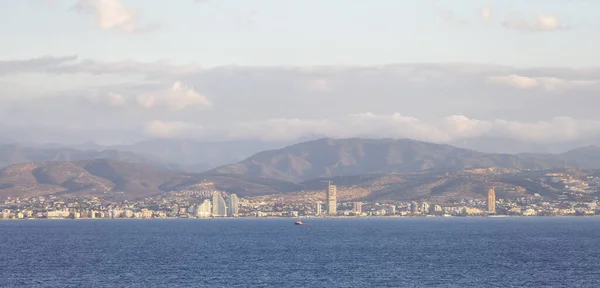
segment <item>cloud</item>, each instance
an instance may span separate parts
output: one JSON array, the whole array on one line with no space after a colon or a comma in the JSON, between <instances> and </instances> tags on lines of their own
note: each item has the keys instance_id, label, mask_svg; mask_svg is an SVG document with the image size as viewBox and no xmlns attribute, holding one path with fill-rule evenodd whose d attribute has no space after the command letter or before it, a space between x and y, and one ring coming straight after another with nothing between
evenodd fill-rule
<instances>
[{"instance_id":1,"label":"cloud","mask_svg":"<svg viewBox=\"0 0 600 288\"><path fill-rule=\"evenodd\" d=\"M509 29L522 31L529 32L541 32L554 31L563 29L567 29L569 26L561 21L561 20L558 16L550 14L544 14L538 13L533 21L528 21L515 14L508 16L502 23L503 26Z\"/></svg>"},{"instance_id":2,"label":"cloud","mask_svg":"<svg viewBox=\"0 0 600 288\"><path fill-rule=\"evenodd\" d=\"M369 112L350 115L348 120L347 118L348 127L344 128L344 123L338 123L340 136L345 137L365 136L369 137L410 138L436 142L445 142L451 139L436 127L430 124L413 117L405 116L399 113L394 113L390 115L380 115Z\"/></svg>"},{"instance_id":3,"label":"cloud","mask_svg":"<svg viewBox=\"0 0 600 288\"><path fill-rule=\"evenodd\" d=\"M54 57L48 56L26 59L6 60L0 61L0 76L28 73L65 74L72 74L85 73L93 75L119 75L140 74L152 79L171 77L177 77L201 72L202 70L200 66L196 64L180 65L173 65L167 61L151 62L123 61L107 62L103 62L86 59L80 59L75 55L67 55L69 56Z\"/></svg>"},{"instance_id":4,"label":"cloud","mask_svg":"<svg viewBox=\"0 0 600 288\"><path fill-rule=\"evenodd\" d=\"M546 121L535 121L527 122L498 119L494 120L482 120L470 118L464 115L452 115L439 120L429 122L397 113L389 114L375 114L367 112L354 114L336 120L316 119L271 119L263 121L240 123L232 129L237 133L230 133L229 137L236 139L291 140L300 138L324 136L340 138L359 137L390 138L408 138L439 143L446 143L485 136L496 137L503 137L523 141L541 143L556 142L556 143L573 141L600 136L600 121L575 119L570 117L556 117Z\"/></svg>"},{"instance_id":5,"label":"cloud","mask_svg":"<svg viewBox=\"0 0 600 288\"><path fill-rule=\"evenodd\" d=\"M197 135L192 135L203 128L198 125L193 124L180 121L165 121L155 120L147 123L144 128L144 132L148 135L153 137L164 138L170 138L188 136L188 138L193 138Z\"/></svg>"},{"instance_id":6,"label":"cloud","mask_svg":"<svg viewBox=\"0 0 600 288\"><path fill-rule=\"evenodd\" d=\"M582 87L588 86L598 83L594 80L569 80L551 77L531 77L521 76L514 74L504 76L493 76L488 78L489 83L494 83L508 85L516 88L523 89L541 88L547 91L554 91L564 89Z\"/></svg>"},{"instance_id":7,"label":"cloud","mask_svg":"<svg viewBox=\"0 0 600 288\"><path fill-rule=\"evenodd\" d=\"M460 19L456 17L454 11L447 9L441 8L437 8L436 11L437 15L441 21L449 23L453 23L461 26L464 25L468 24L468 21L464 19Z\"/></svg>"},{"instance_id":8,"label":"cloud","mask_svg":"<svg viewBox=\"0 0 600 288\"><path fill-rule=\"evenodd\" d=\"M479 13L480 16L483 20L487 21L491 19L491 8L489 6L485 6L485 7L480 8Z\"/></svg>"},{"instance_id":9,"label":"cloud","mask_svg":"<svg viewBox=\"0 0 600 288\"><path fill-rule=\"evenodd\" d=\"M109 93L107 96L107 104L114 107L121 107L126 105L126 101L123 95L115 93Z\"/></svg>"},{"instance_id":10,"label":"cloud","mask_svg":"<svg viewBox=\"0 0 600 288\"><path fill-rule=\"evenodd\" d=\"M140 26L139 12L134 9L126 7L118 0L78 0L74 7L77 10L86 13L92 13L96 16L99 27L108 30L119 30L128 33L142 32L154 28L149 26L147 27Z\"/></svg>"},{"instance_id":11,"label":"cloud","mask_svg":"<svg viewBox=\"0 0 600 288\"><path fill-rule=\"evenodd\" d=\"M87 95L86 99L87 98L92 104L96 105L101 104L110 107L123 107L127 106L127 98L121 94L112 92L104 93L98 91L94 91Z\"/></svg>"},{"instance_id":12,"label":"cloud","mask_svg":"<svg viewBox=\"0 0 600 288\"><path fill-rule=\"evenodd\" d=\"M60 141L61 137L83 141L102 139L129 143L157 135L177 135L173 132L149 133L139 127L151 127L150 131L165 131L167 125L148 126L154 120L204 126L202 130L187 130L177 137L196 137L206 141L249 138L295 140L320 136L341 137L377 137L408 138L445 143L480 137L511 137L528 141L557 141L561 139L588 139L595 134L595 121L600 121L597 111L600 71L597 67L579 69L560 67L549 68L541 67L520 68L500 65L414 63L373 66L273 66L267 67L231 66L201 69L199 65L180 66L164 62L104 62L78 59L73 56L1 61L0 67L0 122L13 126L23 124L17 131L28 131L28 137L12 137L34 142ZM49 129L40 128L41 123L65 130L51 137ZM580 132L573 134L546 131L566 128ZM564 123L577 123L589 128L572 127ZM533 137L538 128L542 136ZM122 132L111 135L115 129ZM37 90L26 91L29 86Z\"/></svg>"},{"instance_id":13,"label":"cloud","mask_svg":"<svg viewBox=\"0 0 600 288\"><path fill-rule=\"evenodd\" d=\"M0 76L2 75L17 74L21 73L44 72L48 72L52 73L56 68L61 66L65 64L76 60L78 56L70 55L71 56L56 57L52 57L48 56L28 59L22 60L4 60L0 61Z\"/></svg>"},{"instance_id":14,"label":"cloud","mask_svg":"<svg viewBox=\"0 0 600 288\"><path fill-rule=\"evenodd\" d=\"M282 118L275 118L262 121L249 121L233 124L227 133L227 137L235 139L241 139L256 138L267 141L284 141L295 140L302 137L321 135L327 135L333 132L334 126L328 120L310 119L302 119L294 118L290 119Z\"/></svg>"},{"instance_id":15,"label":"cloud","mask_svg":"<svg viewBox=\"0 0 600 288\"><path fill-rule=\"evenodd\" d=\"M170 88L165 90L147 94L138 96L137 101L138 104L145 108L164 107L175 110L180 110L191 106L204 107L211 107L212 105L211 101L205 96L200 94L192 88L187 86L177 80Z\"/></svg>"}]
</instances>

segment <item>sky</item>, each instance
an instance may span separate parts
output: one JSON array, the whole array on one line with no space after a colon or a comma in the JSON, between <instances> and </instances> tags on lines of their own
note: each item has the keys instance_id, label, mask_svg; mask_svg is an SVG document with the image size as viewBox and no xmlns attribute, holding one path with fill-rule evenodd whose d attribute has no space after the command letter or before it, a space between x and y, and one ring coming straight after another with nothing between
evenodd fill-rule
<instances>
[{"instance_id":1,"label":"sky","mask_svg":"<svg viewBox=\"0 0 600 288\"><path fill-rule=\"evenodd\" d=\"M433 0L411 1L385 0L70 0L0 0L0 141L79 143L87 141L109 144L122 144L152 138L182 138L208 141L258 139L268 141L291 141L308 137L378 137L407 138L442 143L498 138L538 144L564 143L595 143L600 137L600 116L597 112L600 83L600 36L600 0Z\"/></svg>"}]
</instances>

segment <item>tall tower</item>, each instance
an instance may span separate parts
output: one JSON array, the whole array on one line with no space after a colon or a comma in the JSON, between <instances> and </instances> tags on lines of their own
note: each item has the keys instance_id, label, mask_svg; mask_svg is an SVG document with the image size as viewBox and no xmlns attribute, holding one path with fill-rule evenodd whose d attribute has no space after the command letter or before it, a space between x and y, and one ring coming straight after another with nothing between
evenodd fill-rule
<instances>
[{"instance_id":1,"label":"tall tower","mask_svg":"<svg viewBox=\"0 0 600 288\"><path fill-rule=\"evenodd\" d=\"M316 210L315 215L320 215L322 214L321 205L322 202L321 201L317 201L316 204Z\"/></svg>"},{"instance_id":2,"label":"tall tower","mask_svg":"<svg viewBox=\"0 0 600 288\"><path fill-rule=\"evenodd\" d=\"M236 194L231 194L227 199L227 212L228 216L237 216L239 211L239 199Z\"/></svg>"},{"instance_id":3,"label":"tall tower","mask_svg":"<svg viewBox=\"0 0 600 288\"><path fill-rule=\"evenodd\" d=\"M357 214L362 214L362 202L354 202L353 205L353 212L355 212Z\"/></svg>"},{"instance_id":4,"label":"tall tower","mask_svg":"<svg viewBox=\"0 0 600 288\"><path fill-rule=\"evenodd\" d=\"M497 213L496 212L496 202L495 191L494 187L491 187L488 191L488 213L493 214Z\"/></svg>"},{"instance_id":5,"label":"tall tower","mask_svg":"<svg viewBox=\"0 0 600 288\"><path fill-rule=\"evenodd\" d=\"M226 204L220 192L214 192L212 196L212 213L214 217L222 217L226 216Z\"/></svg>"},{"instance_id":6,"label":"tall tower","mask_svg":"<svg viewBox=\"0 0 600 288\"><path fill-rule=\"evenodd\" d=\"M326 192L327 204L327 211L328 215L336 215L337 213L337 203L336 196L337 192L336 185L332 185L330 181Z\"/></svg>"}]
</instances>

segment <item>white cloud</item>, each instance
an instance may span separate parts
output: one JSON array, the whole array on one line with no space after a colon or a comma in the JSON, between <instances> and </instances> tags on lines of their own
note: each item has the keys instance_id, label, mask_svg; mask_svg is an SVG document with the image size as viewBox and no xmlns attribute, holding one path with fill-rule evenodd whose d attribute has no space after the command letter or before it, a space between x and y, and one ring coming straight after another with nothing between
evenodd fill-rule
<instances>
[{"instance_id":1,"label":"white cloud","mask_svg":"<svg viewBox=\"0 0 600 288\"><path fill-rule=\"evenodd\" d=\"M117 29L127 33L139 32L145 29L139 25L139 13L134 9L126 7L118 0L78 0L75 6L77 10L88 13L95 13L99 27L103 29Z\"/></svg>"},{"instance_id":2,"label":"white cloud","mask_svg":"<svg viewBox=\"0 0 600 288\"><path fill-rule=\"evenodd\" d=\"M361 135L370 137L411 138L428 141L437 142L444 142L450 140L449 136L435 126L413 117L405 116L399 113L394 113L390 115L380 115L367 112L366 113L352 114L348 120L338 123L340 136L345 137L351 137Z\"/></svg>"},{"instance_id":3,"label":"white cloud","mask_svg":"<svg viewBox=\"0 0 600 288\"><path fill-rule=\"evenodd\" d=\"M164 107L176 110L184 109L192 106L205 107L211 107L212 105L211 101L205 96L200 94L192 88L187 86L179 81L175 81L170 88L165 90L138 96L137 99L138 104L145 108Z\"/></svg>"},{"instance_id":4,"label":"white cloud","mask_svg":"<svg viewBox=\"0 0 600 288\"><path fill-rule=\"evenodd\" d=\"M509 16L502 22L503 26L509 29L531 32L538 32L553 31L568 28L568 25L562 22L558 16L550 14L544 14L538 13L533 21L528 21L515 14Z\"/></svg>"},{"instance_id":5,"label":"white cloud","mask_svg":"<svg viewBox=\"0 0 600 288\"><path fill-rule=\"evenodd\" d=\"M123 95L115 93L109 93L107 96L107 101L108 105L115 107L121 107L126 105L127 104L125 99L123 96Z\"/></svg>"},{"instance_id":6,"label":"white cloud","mask_svg":"<svg viewBox=\"0 0 600 288\"><path fill-rule=\"evenodd\" d=\"M597 81L591 80L570 80L551 77L532 77L520 76L515 74L511 74L506 76L496 76L488 77L488 82L493 83L506 85L521 89L541 88L547 91L555 91L565 89L589 86L597 83Z\"/></svg>"},{"instance_id":7,"label":"white cloud","mask_svg":"<svg viewBox=\"0 0 600 288\"><path fill-rule=\"evenodd\" d=\"M267 141L285 141L294 140L303 137L317 135L329 135L336 132L334 123L327 120L311 119L301 119L295 118L291 119L281 118L275 118L262 121L251 121L234 124L228 132L228 137L236 139L256 138Z\"/></svg>"},{"instance_id":8,"label":"white cloud","mask_svg":"<svg viewBox=\"0 0 600 288\"><path fill-rule=\"evenodd\" d=\"M452 115L437 121L428 122L412 117L404 116L399 113L381 115L367 112L347 116L336 120L316 119L274 119L242 123L238 124L233 127L229 136L236 139L291 140L307 137L315 137L325 136L339 138L362 137L385 138L405 138L440 143L445 143L484 136L503 137L527 142L546 143L552 142L556 143L574 141L600 136L600 121L590 120L580 120L569 117L558 117L545 121L524 122L499 119L493 120L482 120L470 118L464 115Z\"/></svg>"},{"instance_id":9,"label":"white cloud","mask_svg":"<svg viewBox=\"0 0 600 288\"><path fill-rule=\"evenodd\" d=\"M493 126L494 126L492 122L468 118L467 116L461 115L452 115L443 119L440 129L446 133L452 140L474 138L482 136L489 132L493 130Z\"/></svg>"},{"instance_id":10,"label":"white cloud","mask_svg":"<svg viewBox=\"0 0 600 288\"><path fill-rule=\"evenodd\" d=\"M492 65L462 64L431 64L421 63L372 66L306 66L242 67L236 66L201 69L199 65L179 66L163 62L147 63L130 61L116 62L82 61L73 56L0 61L0 122L32 125L31 138L41 142L58 141L33 124L42 123L65 128L74 121L84 127L69 136L83 141L105 138L121 141L136 141L149 135L174 135L177 125L148 124L157 119L193 125L200 122L206 126L202 133L183 133L184 137L202 135L202 140L210 141L231 138L239 139L252 138L292 140L317 136L344 137L374 137L411 138L428 141L452 143L456 140L483 137L509 137L531 141L558 141L562 139L582 139L598 136L594 120L600 120L597 112L600 68L520 68ZM108 133L112 128L130 131L113 137ZM36 91L25 91L22 87L36 87ZM146 125L152 131L164 131L146 134ZM567 128L568 133L553 131ZM576 123L574 128L564 123ZM97 129L100 122L105 130Z\"/></svg>"},{"instance_id":11,"label":"white cloud","mask_svg":"<svg viewBox=\"0 0 600 288\"><path fill-rule=\"evenodd\" d=\"M186 136L189 138L193 138L198 135L192 135L197 131L202 129L202 127L198 125L193 124L180 121L165 121L155 120L147 123L144 128L144 132L148 135L154 137L165 138L182 137Z\"/></svg>"},{"instance_id":12,"label":"white cloud","mask_svg":"<svg viewBox=\"0 0 600 288\"><path fill-rule=\"evenodd\" d=\"M448 9L438 8L436 11L439 19L444 22L453 23L460 26L468 24L468 21L464 19L457 18L454 12L454 11Z\"/></svg>"},{"instance_id":13,"label":"white cloud","mask_svg":"<svg viewBox=\"0 0 600 288\"><path fill-rule=\"evenodd\" d=\"M99 104L108 106L113 107L123 107L127 105L127 99L122 94L110 92L106 93L102 93L98 91L94 91L88 94L86 98L93 104Z\"/></svg>"},{"instance_id":14,"label":"white cloud","mask_svg":"<svg viewBox=\"0 0 600 288\"><path fill-rule=\"evenodd\" d=\"M480 16L483 20L487 21L491 19L491 8L489 6L485 6L485 7L480 8L479 12Z\"/></svg>"}]
</instances>

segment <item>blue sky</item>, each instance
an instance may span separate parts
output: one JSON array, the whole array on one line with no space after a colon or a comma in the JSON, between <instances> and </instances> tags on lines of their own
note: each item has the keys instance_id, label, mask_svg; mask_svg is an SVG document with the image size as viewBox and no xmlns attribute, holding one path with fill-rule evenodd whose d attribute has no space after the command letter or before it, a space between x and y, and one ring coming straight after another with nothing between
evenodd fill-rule
<instances>
[{"instance_id":1,"label":"blue sky","mask_svg":"<svg viewBox=\"0 0 600 288\"><path fill-rule=\"evenodd\" d=\"M536 144L535 152L548 145L553 152L584 144L600 144L600 116L597 112L600 92L600 0L181 0L0 0L0 135L10 135L15 141L128 143L154 137L211 140L241 140L253 139L293 141L317 136L410 138L441 143L479 142L475 148L492 149L491 138Z\"/></svg>"},{"instance_id":2,"label":"blue sky","mask_svg":"<svg viewBox=\"0 0 600 288\"><path fill-rule=\"evenodd\" d=\"M580 67L600 64L600 57L592 57L600 46L599 23L600 1L554 0L505 0L487 1L471 0L449 1L436 0L412 1L390 0L204 0L151 1L129 0L120 1L124 7L137 11L140 25L158 28L148 32L130 34L108 29L100 29L93 15L72 9L77 1L65 0L23 0L3 2L4 8L0 10L0 34L3 40L2 56L6 59L21 59L44 55L78 55L83 58L110 61L128 60L149 61L169 60L175 63L195 62L207 67L223 65L308 65L323 64L346 65L365 65L407 62L467 62L522 66L567 66ZM505 28L501 23L514 14L526 21L533 22L538 14L555 15L572 28L558 31L528 32ZM491 18L486 22L478 11L483 7L489 7Z\"/></svg>"}]
</instances>

